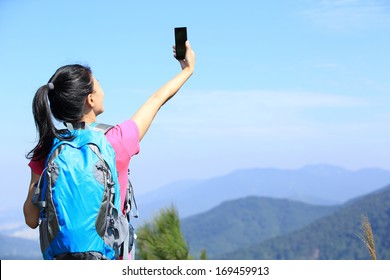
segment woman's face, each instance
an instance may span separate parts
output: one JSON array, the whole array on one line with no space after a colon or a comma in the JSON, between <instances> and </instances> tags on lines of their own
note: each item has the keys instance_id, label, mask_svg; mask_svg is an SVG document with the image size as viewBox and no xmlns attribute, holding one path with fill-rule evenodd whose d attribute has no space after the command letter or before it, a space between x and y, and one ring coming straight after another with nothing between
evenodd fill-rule
<instances>
[{"instance_id":1,"label":"woman's face","mask_svg":"<svg viewBox=\"0 0 390 280\"><path fill-rule=\"evenodd\" d=\"M94 76L93 79L93 91L92 96L94 101L94 105L93 110L96 116L102 113L103 113L104 109L103 101L104 97L104 93L98 81Z\"/></svg>"}]
</instances>

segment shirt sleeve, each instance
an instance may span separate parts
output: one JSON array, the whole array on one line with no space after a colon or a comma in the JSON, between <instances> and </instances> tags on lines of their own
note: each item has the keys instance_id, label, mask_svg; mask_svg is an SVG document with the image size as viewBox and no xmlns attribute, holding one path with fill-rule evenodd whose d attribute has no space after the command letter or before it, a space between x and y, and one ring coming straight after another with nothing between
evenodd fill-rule
<instances>
[{"instance_id":1,"label":"shirt sleeve","mask_svg":"<svg viewBox=\"0 0 390 280\"><path fill-rule=\"evenodd\" d=\"M108 131L106 135L107 139L114 145L115 150L121 150L121 152L125 151L130 158L134 155L138 154L140 149L139 142L139 131L138 127L134 121L130 119L123 122L117 125ZM120 143L121 148L115 146Z\"/></svg>"},{"instance_id":2,"label":"shirt sleeve","mask_svg":"<svg viewBox=\"0 0 390 280\"><path fill-rule=\"evenodd\" d=\"M37 174L41 174L42 173L44 169L44 165L45 161L43 158L42 160L38 161L31 160L28 165L30 167L32 172Z\"/></svg>"}]
</instances>

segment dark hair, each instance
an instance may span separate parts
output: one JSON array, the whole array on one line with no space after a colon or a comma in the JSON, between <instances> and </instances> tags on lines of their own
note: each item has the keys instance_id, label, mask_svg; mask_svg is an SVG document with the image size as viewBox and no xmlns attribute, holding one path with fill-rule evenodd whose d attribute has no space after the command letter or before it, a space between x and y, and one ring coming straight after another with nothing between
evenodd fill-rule
<instances>
[{"instance_id":1,"label":"dark hair","mask_svg":"<svg viewBox=\"0 0 390 280\"><path fill-rule=\"evenodd\" d=\"M54 138L67 139L72 138L71 133L65 129L58 130L53 123L53 116L57 121L75 124L80 122L83 116L83 111L86 98L89 94L93 92L93 85L92 70L87 66L76 64L60 67L50 79L46 85L40 87L37 91L33 99L32 108L35 124L39 134L39 140L37 144L26 156L28 159L39 160L46 158L52 146Z\"/></svg>"}]
</instances>

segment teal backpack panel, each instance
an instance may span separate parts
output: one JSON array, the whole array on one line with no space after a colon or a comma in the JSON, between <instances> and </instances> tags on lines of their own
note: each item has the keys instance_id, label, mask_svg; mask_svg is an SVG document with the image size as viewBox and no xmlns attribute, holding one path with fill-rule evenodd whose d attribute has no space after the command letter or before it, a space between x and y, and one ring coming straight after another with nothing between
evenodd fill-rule
<instances>
[{"instance_id":1,"label":"teal backpack panel","mask_svg":"<svg viewBox=\"0 0 390 280\"><path fill-rule=\"evenodd\" d=\"M53 259L57 256L68 253L91 252L98 252L108 259L116 259L120 249L126 238L129 238L129 226L125 216L120 211L120 191L115 160L115 152L103 133L92 129L72 130L75 137L72 141L62 141L55 139L53 147L46 161L45 168L37 188L37 198L36 204L41 206L40 238L41 248L44 259Z\"/></svg>"}]
</instances>

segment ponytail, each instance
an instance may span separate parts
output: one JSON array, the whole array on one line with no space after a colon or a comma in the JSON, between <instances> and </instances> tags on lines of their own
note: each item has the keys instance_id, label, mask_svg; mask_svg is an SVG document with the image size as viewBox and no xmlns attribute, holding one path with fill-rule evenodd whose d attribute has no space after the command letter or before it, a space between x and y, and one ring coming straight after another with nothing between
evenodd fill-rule
<instances>
[{"instance_id":1,"label":"ponytail","mask_svg":"<svg viewBox=\"0 0 390 280\"><path fill-rule=\"evenodd\" d=\"M26 157L37 161L44 159L50 151L54 138L56 135L56 129L54 125L48 99L49 87L48 85L44 85L38 89L33 99L32 108L35 124L37 130L39 134L39 140L37 144L34 149L29 152Z\"/></svg>"},{"instance_id":2,"label":"ponytail","mask_svg":"<svg viewBox=\"0 0 390 280\"><path fill-rule=\"evenodd\" d=\"M83 119L85 99L88 95L93 92L93 80L91 68L77 64L60 67L50 79L48 83L38 89L33 99L32 109L35 123L39 136L38 144L25 156L35 161L39 161L45 159L49 153L53 144L54 137L63 140L72 140L75 136L69 130L65 129L58 130L53 123L54 118L60 122L65 122L75 124L79 123Z\"/></svg>"}]
</instances>

